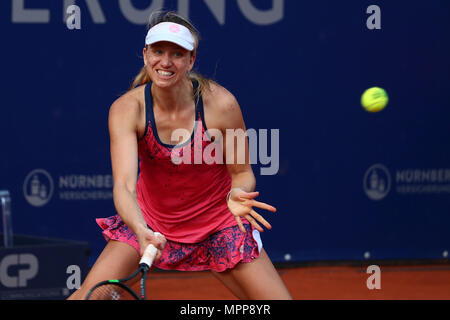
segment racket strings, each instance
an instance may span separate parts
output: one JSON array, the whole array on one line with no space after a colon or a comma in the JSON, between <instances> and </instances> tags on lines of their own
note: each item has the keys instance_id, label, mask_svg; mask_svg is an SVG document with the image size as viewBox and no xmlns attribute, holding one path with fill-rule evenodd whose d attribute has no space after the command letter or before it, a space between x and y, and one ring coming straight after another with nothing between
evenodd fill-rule
<instances>
[{"instance_id":1,"label":"racket strings","mask_svg":"<svg viewBox=\"0 0 450 320\"><path fill-rule=\"evenodd\" d=\"M134 294L136 293L130 288L134 288L135 284L139 283L140 275L139 271L129 278L118 280L110 280L100 285L93 289L89 297L89 300L134 300L137 298Z\"/></svg>"},{"instance_id":2,"label":"racket strings","mask_svg":"<svg viewBox=\"0 0 450 320\"><path fill-rule=\"evenodd\" d=\"M114 283L107 283L109 284L104 284L97 287L92 291L89 297L89 300L136 300L136 297L126 288L118 284Z\"/></svg>"}]
</instances>

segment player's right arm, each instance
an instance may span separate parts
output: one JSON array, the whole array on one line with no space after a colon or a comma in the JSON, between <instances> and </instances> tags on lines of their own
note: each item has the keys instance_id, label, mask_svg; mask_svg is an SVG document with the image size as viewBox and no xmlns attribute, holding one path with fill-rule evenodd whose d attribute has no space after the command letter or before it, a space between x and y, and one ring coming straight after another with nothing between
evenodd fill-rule
<instances>
[{"instance_id":1,"label":"player's right arm","mask_svg":"<svg viewBox=\"0 0 450 320\"><path fill-rule=\"evenodd\" d=\"M148 228L137 200L136 192L136 188L138 169L138 125L141 114L141 110L137 98L130 94L126 94L114 102L110 108L109 113L109 118L110 148L113 179L114 180L113 193L114 204L117 211L124 223L137 235L141 249L141 255L148 244L152 243L162 250L157 240L153 238L153 232Z\"/></svg>"}]
</instances>

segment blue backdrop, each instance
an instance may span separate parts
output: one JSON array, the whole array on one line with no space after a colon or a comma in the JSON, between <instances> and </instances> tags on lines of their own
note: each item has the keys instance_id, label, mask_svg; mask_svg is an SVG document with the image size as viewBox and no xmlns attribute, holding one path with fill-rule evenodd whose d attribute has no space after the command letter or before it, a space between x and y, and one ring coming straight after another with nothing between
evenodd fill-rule
<instances>
[{"instance_id":1,"label":"blue backdrop","mask_svg":"<svg viewBox=\"0 0 450 320\"><path fill-rule=\"evenodd\" d=\"M94 218L116 214L112 199L112 183L107 122L109 107L115 99L125 92L142 65L141 55L146 31L145 20L149 10L161 8L177 10L190 18L202 35L195 69L234 92L242 108L247 128L279 130L279 169L276 175L260 175L261 163L254 165L260 199L277 207L278 213L263 213L274 228L262 235L265 248L274 261L292 261L442 258L450 248L450 148L449 120L450 64L450 1L379 1L217 0L141 1L81 0L75 1L1 1L0 19L2 34L2 75L0 189L10 190L12 197L13 225L15 233L89 241L94 261L105 244ZM383 87L391 98L386 109L377 113L368 113L361 107L360 98L364 90L374 86ZM70 30L66 24L65 7L74 3L81 8L81 29ZM369 29L366 25L372 14L365 11L372 4L379 5L382 29Z\"/></svg>"}]
</instances>

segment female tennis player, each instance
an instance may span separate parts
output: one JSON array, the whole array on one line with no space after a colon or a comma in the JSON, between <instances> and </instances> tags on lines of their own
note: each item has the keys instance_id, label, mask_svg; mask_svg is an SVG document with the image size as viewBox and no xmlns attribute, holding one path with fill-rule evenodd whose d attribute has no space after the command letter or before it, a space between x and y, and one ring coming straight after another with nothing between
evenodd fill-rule
<instances>
[{"instance_id":1,"label":"female tennis player","mask_svg":"<svg viewBox=\"0 0 450 320\"><path fill-rule=\"evenodd\" d=\"M154 265L160 269L190 271L210 270L239 299L292 299L263 247L259 234L263 230L260 224L270 230L271 226L254 208L276 212L273 206L254 200L260 194L255 191L255 178L249 160L247 140L244 148L237 146L237 138L227 138L227 130L246 132L245 126L239 104L228 90L192 71L196 57L199 36L190 22L173 12L152 15L143 51L144 66L128 92L113 102L109 114L110 148L114 183L113 194L117 215L97 220L108 243L82 285L69 299L83 299L90 288L100 281L125 277L135 270L141 255L149 243L159 248ZM209 155L209 160L221 158L229 161L198 161L198 155ZM155 236L154 232L160 232L167 240L164 247L164 240ZM238 163L242 152L247 161Z\"/></svg>"}]
</instances>

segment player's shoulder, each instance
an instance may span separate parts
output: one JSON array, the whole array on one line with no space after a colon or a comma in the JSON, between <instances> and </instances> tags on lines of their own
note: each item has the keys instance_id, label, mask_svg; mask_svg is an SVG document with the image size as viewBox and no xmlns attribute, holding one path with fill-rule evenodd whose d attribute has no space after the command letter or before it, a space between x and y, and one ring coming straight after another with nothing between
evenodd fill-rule
<instances>
[{"instance_id":1,"label":"player's shoulder","mask_svg":"<svg viewBox=\"0 0 450 320\"><path fill-rule=\"evenodd\" d=\"M116 118L135 116L139 115L141 110L143 91L145 86L140 86L125 93L116 99L111 105L109 111L110 117L118 117Z\"/></svg>"},{"instance_id":2,"label":"player's shoulder","mask_svg":"<svg viewBox=\"0 0 450 320\"><path fill-rule=\"evenodd\" d=\"M208 88L202 92L202 94L205 105L208 105L209 108L213 109L218 112L228 112L234 109L240 109L236 98L233 93L232 93L227 89L221 85L215 82L211 82Z\"/></svg>"}]
</instances>

